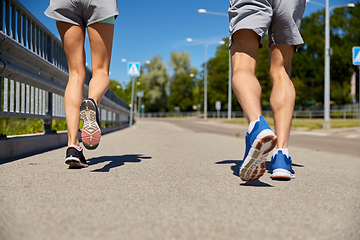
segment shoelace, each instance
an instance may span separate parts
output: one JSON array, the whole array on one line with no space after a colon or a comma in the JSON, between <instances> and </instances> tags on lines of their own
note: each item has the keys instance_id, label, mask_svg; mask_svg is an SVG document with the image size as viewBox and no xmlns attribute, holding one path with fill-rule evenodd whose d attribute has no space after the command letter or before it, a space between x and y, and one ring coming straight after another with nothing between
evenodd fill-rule
<instances>
[{"instance_id":1,"label":"shoelace","mask_svg":"<svg viewBox=\"0 0 360 240\"><path fill-rule=\"evenodd\" d=\"M84 130L85 128L88 132L89 130L94 132L98 129L98 125L97 124L96 119L92 119L92 118L90 115L88 120L88 117L86 120L88 121L84 121Z\"/></svg>"}]
</instances>

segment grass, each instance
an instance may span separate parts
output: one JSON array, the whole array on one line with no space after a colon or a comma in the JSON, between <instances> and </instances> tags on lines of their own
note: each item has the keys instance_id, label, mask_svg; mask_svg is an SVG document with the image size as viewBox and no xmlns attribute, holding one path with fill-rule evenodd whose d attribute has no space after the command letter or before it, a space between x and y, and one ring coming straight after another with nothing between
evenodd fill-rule
<instances>
[{"instance_id":1,"label":"grass","mask_svg":"<svg viewBox=\"0 0 360 240\"><path fill-rule=\"evenodd\" d=\"M14 135L30 134L35 133L40 133L44 131L43 119L29 118L23 118L3 117L5 118L0 118L0 134L6 134L7 136ZM67 125L65 120L61 120L53 119L52 122L52 130L59 131L65 130L67 129Z\"/></svg>"},{"instance_id":2,"label":"grass","mask_svg":"<svg viewBox=\"0 0 360 240\"><path fill-rule=\"evenodd\" d=\"M43 119L31 118L24 118L4 117L0 117L0 136L5 135L9 136L18 135L38 133L43 133L44 131ZM67 130L67 125L66 120L52 119L52 131L57 132ZM79 125L79 129L83 129L83 121L80 121ZM101 123L101 127L104 128L106 123L103 120ZM111 126L111 123L108 124Z\"/></svg>"},{"instance_id":3,"label":"grass","mask_svg":"<svg viewBox=\"0 0 360 240\"><path fill-rule=\"evenodd\" d=\"M322 129L323 119L293 119L292 121L292 125L290 125L294 128L303 128L311 130L318 129ZM340 128L355 127L359 127L359 120L357 119L332 119L330 120L331 124L331 128ZM224 122L236 124L248 124L246 119L244 118L235 118L237 119L224 121ZM267 122L271 126L275 125L272 118L266 118Z\"/></svg>"}]
</instances>

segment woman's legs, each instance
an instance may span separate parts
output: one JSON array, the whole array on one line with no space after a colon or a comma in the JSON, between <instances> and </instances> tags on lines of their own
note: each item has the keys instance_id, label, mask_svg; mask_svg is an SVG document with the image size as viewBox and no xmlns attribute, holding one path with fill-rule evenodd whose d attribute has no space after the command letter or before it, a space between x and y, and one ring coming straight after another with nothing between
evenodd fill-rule
<instances>
[{"instance_id":1,"label":"woman's legs","mask_svg":"<svg viewBox=\"0 0 360 240\"><path fill-rule=\"evenodd\" d=\"M62 40L69 67L69 80L66 89L64 98L65 108L65 112L68 130L68 146L73 144L79 146L78 135L78 131L80 119L80 105L83 99L83 86L85 82L85 61L86 63L84 46L85 34L85 28L83 27L59 21L57 23L57 27ZM114 25L105 23L95 23L87 27L90 41L92 60L92 66L93 76L89 84L89 92L88 97L93 99L98 104L108 88L110 82L109 77L109 71L112 47Z\"/></svg>"},{"instance_id":2,"label":"woman's legs","mask_svg":"<svg viewBox=\"0 0 360 240\"><path fill-rule=\"evenodd\" d=\"M65 108L65 113L68 131L68 146L73 144L79 146L78 135L80 116L80 112L79 108L83 98L83 87L85 80L85 53L84 49L85 29L86 28L63 22L57 22L57 27L63 43L64 49L68 63L69 71L69 80L65 92L64 100Z\"/></svg>"},{"instance_id":3,"label":"woman's legs","mask_svg":"<svg viewBox=\"0 0 360 240\"><path fill-rule=\"evenodd\" d=\"M88 97L93 99L96 103L98 105L108 88L110 83L109 74L112 46L113 39L114 25L106 23L94 23L87 27L90 42L92 65L92 71L93 75L91 80L89 84L89 92Z\"/></svg>"}]
</instances>

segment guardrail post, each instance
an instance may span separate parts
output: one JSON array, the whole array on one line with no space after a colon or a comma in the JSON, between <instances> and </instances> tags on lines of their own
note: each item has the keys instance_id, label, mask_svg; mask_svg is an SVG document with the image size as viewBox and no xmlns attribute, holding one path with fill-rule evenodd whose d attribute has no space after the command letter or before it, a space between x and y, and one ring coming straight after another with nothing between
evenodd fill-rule
<instances>
[{"instance_id":1,"label":"guardrail post","mask_svg":"<svg viewBox=\"0 0 360 240\"><path fill-rule=\"evenodd\" d=\"M54 54L53 49L53 40L51 35L50 34L47 38L47 50L46 48L47 54L47 60L51 63L53 63L53 58Z\"/></svg>"},{"instance_id":2,"label":"guardrail post","mask_svg":"<svg viewBox=\"0 0 360 240\"><path fill-rule=\"evenodd\" d=\"M3 100L2 99L3 91L2 87L3 79L0 75L0 112L3 110L2 106Z\"/></svg>"},{"instance_id":3,"label":"guardrail post","mask_svg":"<svg viewBox=\"0 0 360 240\"><path fill-rule=\"evenodd\" d=\"M4 23L3 19L3 15L1 15L0 20L0 31L1 31L5 30L3 28ZM4 13L3 0L0 0L0 13L2 14Z\"/></svg>"},{"instance_id":4,"label":"guardrail post","mask_svg":"<svg viewBox=\"0 0 360 240\"><path fill-rule=\"evenodd\" d=\"M51 134L52 132L52 105L53 107L52 100L52 93L50 92L48 92L47 101L47 106L46 115L50 116L50 118L48 119L44 119L43 122L44 126L44 130L45 134Z\"/></svg>"},{"instance_id":5,"label":"guardrail post","mask_svg":"<svg viewBox=\"0 0 360 240\"><path fill-rule=\"evenodd\" d=\"M6 0L5 3L5 34L9 36L10 36L10 0Z\"/></svg>"}]
</instances>

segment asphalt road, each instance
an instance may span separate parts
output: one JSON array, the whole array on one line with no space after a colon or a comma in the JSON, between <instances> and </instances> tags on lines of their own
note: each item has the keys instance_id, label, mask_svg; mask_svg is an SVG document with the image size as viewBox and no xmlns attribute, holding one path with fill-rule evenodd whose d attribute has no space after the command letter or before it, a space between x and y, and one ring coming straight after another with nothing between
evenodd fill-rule
<instances>
[{"instance_id":1,"label":"asphalt road","mask_svg":"<svg viewBox=\"0 0 360 240\"><path fill-rule=\"evenodd\" d=\"M303 148L307 150L312 150L326 152L330 153L347 155L356 157L360 157L360 130L357 128L345 129L333 129L328 131L324 130L316 130L310 131L292 130L289 142L290 148L293 146ZM243 140L248 126L226 123L221 123L221 121L211 120L207 121L197 120L187 120L165 119L165 121L195 132L204 133L210 133L242 138Z\"/></svg>"},{"instance_id":2,"label":"asphalt road","mask_svg":"<svg viewBox=\"0 0 360 240\"><path fill-rule=\"evenodd\" d=\"M270 177L272 169L269 160L265 163L267 171L260 180L252 182L242 182L237 175L244 149L243 131L247 126L236 126L214 122L183 122L141 119L132 127L104 135L98 148L93 151L83 150L90 167L82 169L68 169L64 161L66 148L61 148L9 162L0 165L0 240L30 240L135 239L257 239L343 239L358 240L360 236L360 158L341 151L337 153L296 146L294 141L290 149L297 178L290 181L273 181ZM347 138L358 141L357 135L345 134ZM296 132L292 138L308 136ZM234 128L239 132L239 137L234 136Z\"/></svg>"}]
</instances>

